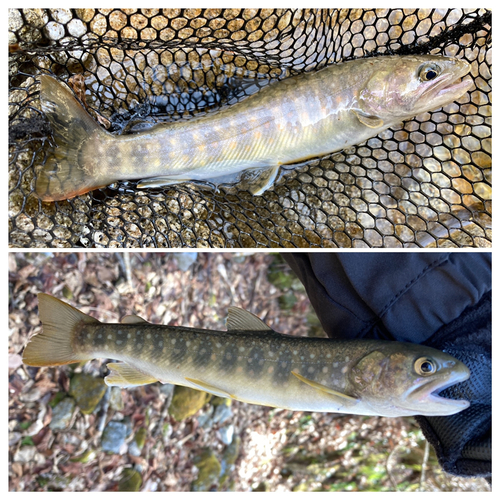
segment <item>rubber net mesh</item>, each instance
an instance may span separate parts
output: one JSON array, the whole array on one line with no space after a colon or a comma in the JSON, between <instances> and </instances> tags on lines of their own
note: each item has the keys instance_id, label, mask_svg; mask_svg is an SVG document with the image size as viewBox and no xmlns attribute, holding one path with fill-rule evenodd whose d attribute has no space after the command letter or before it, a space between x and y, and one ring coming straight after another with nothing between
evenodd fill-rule
<instances>
[{"instance_id":1,"label":"rubber net mesh","mask_svg":"<svg viewBox=\"0 0 500 500\"><path fill-rule=\"evenodd\" d=\"M9 61L9 243L14 247L423 247L491 246L491 12L481 9L381 9L371 10L349 9L318 10L258 9L9 9ZM133 182L123 182L62 202L42 203L34 192L37 167L43 164L53 143L50 124L40 110L38 74L51 73L80 92L90 113L113 133L129 133L153 122L187 119L202 113L216 112L275 80L344 60L375 54L449 54L469 61L475 86L458 101L442 109L420 115L360 145L293 169L284 169L276 185L261 196L251 196L243 183L216 190L201 184L183 184L157 190L138 190Z\"/></svg>"}]
</instances>

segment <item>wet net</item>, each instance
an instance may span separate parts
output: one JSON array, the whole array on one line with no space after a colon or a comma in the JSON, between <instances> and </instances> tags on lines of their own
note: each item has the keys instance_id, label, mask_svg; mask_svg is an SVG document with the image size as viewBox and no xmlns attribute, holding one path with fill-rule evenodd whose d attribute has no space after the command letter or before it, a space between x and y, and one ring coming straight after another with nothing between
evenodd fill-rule
<instances>
[{"instance_id":1,"label":"wet net","mask_svg":"<svg viewBox=\"0 0 500 500\"><path fill-rule=\"evenodd\" d=\"M9 234L12 247L491 247L491 12L481 9L338 9L330 10L248 9L10 9L9 16ZM469 61L475 85L457 102L409 120L364 143L294 169L284 168L276 185L258 197L245 190L245 182L215 190L202 183L182 184L156 190L139 190L135 182L120 182L64 202L41 202L34 190L38 165L43 165L53 144L50 124L40 109L38 74L49 73L70 85L96 120L113 133L132 133L152 123L187 119L232 105L270 82L337 62L377 54L397 54L436 54L456 56Z\"/></svg>"}]
</instances>

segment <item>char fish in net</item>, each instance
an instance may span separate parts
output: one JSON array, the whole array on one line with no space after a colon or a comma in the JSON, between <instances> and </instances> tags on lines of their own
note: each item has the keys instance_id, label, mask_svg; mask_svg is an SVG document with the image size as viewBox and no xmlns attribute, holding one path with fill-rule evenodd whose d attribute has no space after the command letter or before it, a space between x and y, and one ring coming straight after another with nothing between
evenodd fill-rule
<instances>
[{"instance_id":1,"label":"char fish in net","mask_svg":"<svg viewBox=\"0 0 500 500\"><path fill-rule=\"evenodd\" d=\"M68 199L121 180L140 180L138 188L154 188L194 180L210 180L216 183L218 177L251 169L263 170L264 176L258 176L249 189L255 196L261 194L272 186L281 165L294 164L337 151L362 142L396 124L415 115L444 106L461 97L472 85L471 79L461 79L470 71L470 64L459 59L436 56L387 56L355 60L326 67L319 71L300 75L269 85L259 92L219 112L190 120L158 125L140 133L116 136L105 131L92 119L67 88L48 75L41 75L41 104L53 127L57 146L37 176L36 192L43 201L51 201Z\"/></svg>"}]
</instances>

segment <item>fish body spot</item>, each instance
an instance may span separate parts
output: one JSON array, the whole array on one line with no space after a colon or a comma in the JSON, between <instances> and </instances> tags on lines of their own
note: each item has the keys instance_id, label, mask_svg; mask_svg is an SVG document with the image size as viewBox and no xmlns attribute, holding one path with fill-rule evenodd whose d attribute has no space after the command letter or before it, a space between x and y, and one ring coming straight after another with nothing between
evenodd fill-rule
<instances>
[{"instance_id":1,"label":"fish body spot","mask_svg":"<svg viewBox=\"0 0 500 500\"><path fill-rule=\"evenodd\" d=\"M96 332L93 339L93 345L97 346L101 346L105 344L106 340L105 341L105 336L103 332L103 327L99 327L96 331Z\"/></svg>"},{"instance_id":2,"label":"fish body spot","mask_svg":"<svg viewBox=\"0 0 500 500\"><path fill-rule=\"evenodd\" d=\"M247 372L251 377L258 377L261 375L264 365L264 353L262 348L258 346L254 346L250 351L246 366Z\"/></svg>"},{"instance_id":3,"label":"fish body spot","mask_svg":"<svg viewBox=\"0 0 500 500\"><path fill-rule=\"evenodd\" d=\"M141 351L143 349L145 342L145 335L143 331L136 331L135 339L135 348L137 351Z\"/></svg>"},{"instance_id":4,"label":"fish body spot","mask_svg":"<svg viewBox=\"0 0 500 500\"><path fill-rule=\"evenodd\" d=\"M163 338L162 334L158 332L153 335L153 344L156 351L162 352L164 344Z\"/></svg>"},{"instance_id":5,"label":"fish body spot","mask_svg":"<svg viewBox=\"0 0 500 500\"><path fill-rule=\"evenodd\" d=\"M237 357L237 350L236 346L232 345L228 345L225 350L220 363L220 369L226 373L230 373L236 369Z\"/></svg>"},{"instance_id":6,"label":"fish body spot","mask_svg":"<svg viewBox=\"0 0 500 500\"><path fill-rule=\"evenodd\" d=\"M186 344L186 340L181 337L176 339L175 348L170 351L170 357L171 361L177 363L183 361L188 353Z\"/></svg>"}]
</instances>

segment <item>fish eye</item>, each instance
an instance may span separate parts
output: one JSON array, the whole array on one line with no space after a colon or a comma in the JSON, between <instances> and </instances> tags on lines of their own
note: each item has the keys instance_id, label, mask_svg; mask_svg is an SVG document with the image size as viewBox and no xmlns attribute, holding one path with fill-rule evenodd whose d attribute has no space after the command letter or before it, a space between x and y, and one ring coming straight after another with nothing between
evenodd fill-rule
<instances>
[{"instance_id":1,"label":"fish eye","mask_svg":"<svg viewBox=\"0 0 500 500\"><path fill-rule=\"evenodd\" d=\"M428 65L423 65L420 69L419 73L419 77L421 81L430 81L434 79L439 75L440 71L440 67L434 64L426 64Z\"/></svg>"},{"instance_id":2,"label":"fish eye","mask_svg":"<svg viewBox=\"0 0 500 500\"><path fill-rule=\"evenodd\" d=\"M436 364L433 360L426 357L423 357L416 360L414 367L416 372L420 375L430 375L436 372L437 368Z\"/></svg>"}]
</instances>

